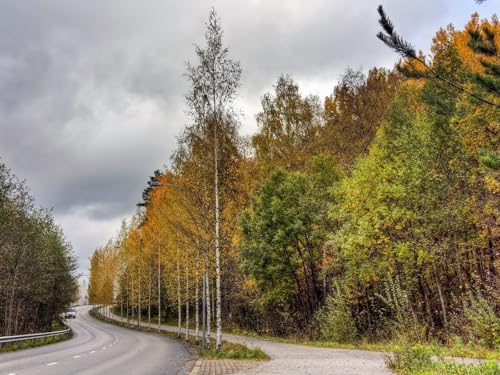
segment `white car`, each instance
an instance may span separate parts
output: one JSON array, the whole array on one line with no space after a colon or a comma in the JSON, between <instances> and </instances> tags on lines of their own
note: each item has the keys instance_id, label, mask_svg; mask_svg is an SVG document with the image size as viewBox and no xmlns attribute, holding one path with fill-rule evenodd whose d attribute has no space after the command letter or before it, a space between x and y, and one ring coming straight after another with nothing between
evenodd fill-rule
<instances>
[{"instance_id":1,"label":"white car","mask_svg":"<svg viewBox=\"0 0 500 375\"><path fill-rule=\"evenodd\" d=\"M72 308L68 308L65 313L64 316L65 319L73 318L74 320L76 317L76 309Z\"/></svg>"}]
</instances>

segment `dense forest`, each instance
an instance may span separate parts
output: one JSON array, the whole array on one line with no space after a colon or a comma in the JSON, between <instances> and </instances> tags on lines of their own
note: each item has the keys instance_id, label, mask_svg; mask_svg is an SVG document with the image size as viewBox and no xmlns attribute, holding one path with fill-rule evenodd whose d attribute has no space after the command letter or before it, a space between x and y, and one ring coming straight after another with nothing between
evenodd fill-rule
<instances>
[{"instance_id":1,"label":"dense forest","mask_svg":"<svg viewBox=\"0 0 500 375\"><path fill-rule=\"evenodd\" d=\"M347 343L351 342L405 339L413 342L461 340L494 348L500 346L500 231L499 227L500 193L500 55L500 23L496 17L482 21L476 13L461 30L451 24L437 31L432 41L430 57L425 57L397 34L391 22L380 7L381 41L401 55L393 70L374 67L366 72L348 67L328 97L304 96L290 75L279 76L269 92L262 97L262 110L255 116L260 130L251 137L240 137L238 110L235 105L242 70L224 45L220 21L213 10L206 25L206 46L196 46L197 63L188 65L186 75L192 87L185 100L192 124L183 130L169 170L154 172L143 194L144 204L134 217L124 222L118 235L93 253L91 261L90 302L116 305L130 317L152 320L159 313L166 319L177 316L178 324L194 327L194 334L209 344L210 328L217 327L217 346L222 328Z\"/></svg>"},{"instance_id":2,"label":"dense forest","mask_svg":"<svg viewBox=\"0 0 500 375\"><path fill-rule=\"evenodd\" d=\"M53 322L76 297L78 287L75 277L76 263L71 246L66 240L61 230L54 222L50 211L36 207L33 199L23 182L16 178L4 164L0 162L0 335L13 335L36 332L42 332L50 330Z\"/></svg>"}]
</instances>

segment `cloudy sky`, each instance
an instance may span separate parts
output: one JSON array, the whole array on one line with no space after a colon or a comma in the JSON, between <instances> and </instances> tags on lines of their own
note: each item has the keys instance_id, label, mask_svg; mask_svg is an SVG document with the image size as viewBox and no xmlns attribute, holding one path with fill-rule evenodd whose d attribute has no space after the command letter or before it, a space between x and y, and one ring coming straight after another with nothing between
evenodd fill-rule
<instances>
[{"instance_id":1,"label":"cloudy sky","mask_svg":"<svg viewBox=\"0 0 500 375\"><path fill-rule=\"evenodd\" d=\"M140 197L147 178L153 170L167 164L176 144L176 136L188 121L184 114L183 98L188 89L184 74L186 61L193 60L193 45L203 43L204 26L210 7L214 6L222 19L226 42L234 58L240 60L244 72L238 105L243 112L242 131L246 135L256 131L255 115L258 111L262 94L272 88L273 81L282 73L290 73L299 83L304 93L327 96L346 67L392 66L397 57L374 37L378 30L376 8L380 1L324 0L225 0L213 1L191 0L85 0L1 0L0 5L0 158L21 178L26 179L39 204L53 209L56 220L62 227L80 259L80 273L88 273L88 258L93 249L115 234L122 219L131 215ZM479 6L472 0L423 0L419 1L385 0L383 5L399 30L420 49L427 50L434 32L449 23L462 26L475 10L483 17L489 17L500 8L499 0L489 0Z\"/></svg>"}]
</instances>

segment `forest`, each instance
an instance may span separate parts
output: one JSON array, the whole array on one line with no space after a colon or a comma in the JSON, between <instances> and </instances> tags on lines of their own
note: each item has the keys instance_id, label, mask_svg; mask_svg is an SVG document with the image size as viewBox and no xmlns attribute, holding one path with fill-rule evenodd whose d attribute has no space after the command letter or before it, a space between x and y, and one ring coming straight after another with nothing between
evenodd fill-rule
<instances>
[{"instance_id":1,"label":"forest","mask_svg":"<svg viewBox=\"0 0 500 375\"><path fill-rule=\"evenodd\" d=\"M54 223L52 214L49 210L38 208L25 183L17 178L6 165L0 162L0 335L6 336L50 331L54 320L60 320L60 315L76 298L78 290L75 273L77 265L70 243L66 240L61 229Z\"/></svg>"},{"instance_id":2,"label":"forest","mask_svg":"<svg viewBox=\"0 0 500 375\"><path fill-rule=\"evenodd\" d=\"M500 247L499 243L500 171L500 23L496 17L486 20L474 14L462 29L450 24L436 31L427 57L399 35L383 9L379 8L381 31L378 36L380 48L392 48L398 55L393 69L374 67L366 71L347 67L329 97L305 96L291 75L280 75L261 99L262 108L256 117L259 132L247 138L239 134L240 119L236 101L243 71L224 44L221 21L213 10L206 25L206 45L195 47L197 60L188 64L186 74L191 88L185 99L191 124L182 130L168 170L156 170L146 183L141 206L133 217L124 221L118 234L92 253L89 298L93 304L114 304L117 310L131 319L161 319L191 328L196 338L211 346L210 335L215 332L215 346L220 349L223 330L341 343L372 342L396 340L449 343L457 340L493 349L500 348Z\"/></svg>"}]
</instances>

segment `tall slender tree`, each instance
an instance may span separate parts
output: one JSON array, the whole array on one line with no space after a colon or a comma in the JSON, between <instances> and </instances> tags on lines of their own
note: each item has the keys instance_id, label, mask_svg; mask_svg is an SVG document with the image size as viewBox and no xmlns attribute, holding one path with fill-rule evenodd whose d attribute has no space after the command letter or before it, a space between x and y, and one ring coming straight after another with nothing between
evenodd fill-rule
<instances>
[{"instance_id":1,"label":"tall slender tree","mask_svg":"<svg viewBox=\"0 0 500 375\"><path fill-rule=\"evenodd\" d=\"M232 106L240 83L241 69L239 62L230 59L228 50L222 43L223 32L218 16L213 8L210 12L205 34L206 45L204 48L196 46L195 51L199 61L197 65L187 64L187 77L191 84L191 90L186 97L189 112L194 120L194 125L191 130L206 137L211 135L213 151L213 176L214 212L215 221L214 226L215 268L216 284L215 288L216 300L216 347L218 351L221 347L222 339L221 253L220 244L220 175L225 164L221 162L221 143L224 139L221 135L224 130L230 130L235 127L235 112Z\"/></svg>"}]
</instances>

